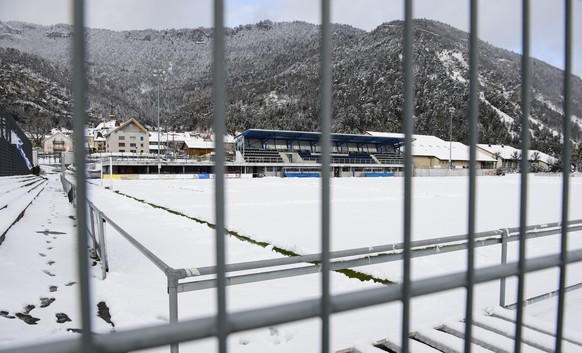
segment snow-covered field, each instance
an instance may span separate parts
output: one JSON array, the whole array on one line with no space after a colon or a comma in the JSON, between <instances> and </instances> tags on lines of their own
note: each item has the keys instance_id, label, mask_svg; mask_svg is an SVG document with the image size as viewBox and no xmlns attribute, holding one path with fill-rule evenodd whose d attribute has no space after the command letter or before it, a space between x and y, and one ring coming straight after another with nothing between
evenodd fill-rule
<instances>
[{"instance_id":1,"label":"snow-covered field","mask_svg":"<svg viewBox=\"0 0 582 353\"><path fill-rule=\"evenodd\" d=\"M29 315L41 319L34 327L16 319L0 318L0 348L41 339L74 335L65 329L79 327L74 285L65 286L75 280L72 236L74 228L68 216L75 214L63 194L58 194L59 182L53 174L47 190L35 202L35 206L7 235L7 240L0 247L0 281L4 284L0 308L11 316L30 303L38 306ZM103 181L104 186L113 187L120 195L104 188L98 180L89 187L89 198L102 210L169 265L176 268L214 265L214 231L206 225L139 202L135 198L205 221L214 223L213 180L163 180ZM244 236L302 254L317 253L320 248L320 179L259 178L226 180L226 227ZM106 280L101 280L99 266L93 268L93 303L106 302L115 328L96 317L93 328L101 333L168 321L168 303L165 275L112 229L106 230L110 271ZM332 180L332 250L372 246L402 242L403 178L346 178ZM413 189L413 240L463 234L467 231L468 179L461 177L415 178ZM399 337L401 307L397 302L332 316L332 350L356 347L363 352L370 351L370 343L389 336ZM231 352L319 352L320 323L314 319L235 334L229 340ZM306 276L228 287L228 311L236 311L318 297L320 290L320 275ZM478 177L477 230L482 231L517 226L519 210L519 175L509 175L502 177ZM437 325L449 319L461 319L464 314L465 290L460 289L413 299L411 329ZM528 201L528 224L560 221L561 179L555 175L530 175ZM461 251L412 260L414 279L461 271L466 267L466 253ZM214 289L179 294L179 319L207 316L215 313ZM227 238L227 261L231 263L282 256L273 251L233 238ZM526 296L530 297L557 289L557 270L548 270L526 276ZM582 293L568 293L567 328L582 331ZM401 274L400 262L361 267L357 270L381 279L399 281ZM477 285L475 309L484 309L498 304L498 282ZM381 286L332 273L332 290L334 294ZM557 235L528 241L528 257L558 252L560 243ZM571 178L571 219L582 219L582 178ZM499 245L476 250L477 267L498 264L500 257ZM553 320L555 301L528 306L526 313L547 320ZM213 352L217 343L210 339L181 345L181 351ZM582 264L569 266L568 284L582 283ZM569 249L582 249L582 232L570 234ZM66 312L72 320L60 325L53 320L56 311ZM56 301L46 308L38 308L39 298L53 296ZM515 302L515 281L509 279L507 301ZM517 244L510 243L509 261L516 260ZM65 233L46 235L35 232L46 229ZM56 284L58 291L47 294L49 286ZM40 253L50 256L56 263L51 265ZM46 268L55 276L41 271Z\"/></svg>"}]
</instances>

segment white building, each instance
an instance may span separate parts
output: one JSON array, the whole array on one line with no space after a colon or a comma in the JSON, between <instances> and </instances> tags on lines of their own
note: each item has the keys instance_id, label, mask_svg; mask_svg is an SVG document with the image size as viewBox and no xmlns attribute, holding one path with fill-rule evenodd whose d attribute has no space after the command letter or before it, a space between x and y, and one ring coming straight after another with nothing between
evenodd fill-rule
<instances>
[{"instance_id":1,"label":"white building","mask_svg":"<svg viewBox=\"0 0 582 353\"><path fill-rule=\"evenodd\" d=\"M149 153L149 135L147 130L133 118L130 119L110 132L106 136L106 148L107 152L119 152L142 153Z\"/></svg>"}]
</instances>

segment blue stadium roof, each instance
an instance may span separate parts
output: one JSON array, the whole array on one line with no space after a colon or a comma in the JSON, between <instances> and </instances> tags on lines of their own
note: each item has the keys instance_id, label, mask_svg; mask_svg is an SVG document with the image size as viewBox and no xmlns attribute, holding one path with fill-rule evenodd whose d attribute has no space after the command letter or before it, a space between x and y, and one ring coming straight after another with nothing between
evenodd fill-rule
<instances>
[{"instance_id":1,"label":"blue stadium roof","mask_svg":"<svg viewBox=\"0 0 582 353\"><path fill-rule=\"evenodd\" d=\"M269 140L274 139L292 141L305 141L318 142L322 133L318 132L288 131L282 130L272 130L250 129L240 134L235 137L235 142L242 138L250 139ZM399 146L404 144L404 138L398 137L393 137L351 134L343 134L331 133L331 139L332 143L352 143L359 144L394 145Z\"/></svg>"}]
</instances>

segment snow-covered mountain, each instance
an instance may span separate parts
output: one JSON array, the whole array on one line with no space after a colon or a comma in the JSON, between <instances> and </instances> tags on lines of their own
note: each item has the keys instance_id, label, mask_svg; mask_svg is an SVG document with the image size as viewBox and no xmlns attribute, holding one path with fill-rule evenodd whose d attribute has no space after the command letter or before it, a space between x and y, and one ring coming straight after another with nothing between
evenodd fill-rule
<instances>
[{"instance_id":1,"label":"snow-covered mountain","mask_svg":"<svg viewBox=\"0 0 582 353\"><path fill-rule=\"evenodd\" d=\"M154 69L165 70L165 75L160 80L160 105L163 124L171 128L205 128L211 124L211 78L212 28L126 31L119 32L99 29L87 29L90 87L90 120L97 122L113 113L125 118L134 117L152 124L157 116L157 78L153 76ZM281 23L264 22L227 29L226 47L227 53L226 65L228 80L228 129L265 128L303 130L318 129L319 26L301 22ZM334 132L401 131L402 97L402 22L385 23L369 33L343 24L333 26L333 128ZM442 23L417 19L415 32L416 88L415 129L418 134L432 134L448 140L450 118L452 114L454 140L467 142L468 64L468 34ZM521 90L520 55L480 42L480 142L496 144L519 144ZM16 65L19 57L28 59L22 65L38 60L52 67L52 75L61 78L53 82L66 92L68 75L71 26L65 25L43 26L16 22L0 22L0 52L3 77L18 77L8 73L6 62ZM551 154L559 153L562 110L563 71L533 58L533 96L531 110L532 147ZM573 140L582 141L582 102L577 97L573 102ZM20 97L0 96L0 104L11 107L28 98L24 92ZM573 97L582 96L582 80L573 77ZM55 120L66 121L69 117L55 110ZM13 48L21 52L5 50L1 48Z\"/></svg>"}]
</instances>

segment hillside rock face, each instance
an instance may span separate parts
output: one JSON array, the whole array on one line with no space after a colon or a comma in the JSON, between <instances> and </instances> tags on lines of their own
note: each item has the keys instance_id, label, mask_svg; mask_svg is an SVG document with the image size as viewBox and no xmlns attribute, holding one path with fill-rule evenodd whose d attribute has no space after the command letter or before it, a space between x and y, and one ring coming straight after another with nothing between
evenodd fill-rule
<instances>
[{"instance_id":1,"label":"hillside rock face","mask_svg":"<svg viewBox=\"0 0 582 353\"><path fill-rule=\"evenodd\" d=\"M204 129L211 126L212 112L211 96L212 80L212 28L151 30L119 32L88 28L89 120L95 124L113 113L124 119L134 117L152 125L157 116L157 96L159 83L161 120L170 129ZM301 22L281 23L263 21L256 24L226 29L227 113L228 131L252 128L303 130L318 130L319 76L319 26ZM385 23L369 33L343 24L332 26L333 132L360 133L368 130L398 132L402 130L402 22ZM468 88L468 34L444 24L427 20L415 20L415 133L435 135L448 140L451 119L454 140L467 142ZM37 103L56 124L70 125L69 79L71 27L66 25L43 26L12 22L0 23L0 90L37 78L54 86L53 91L65 105ZM480 93L479 142L497 144L518 144L520 136L521 94L521 56L480 41L479 73ZM562 89L563 71L532 58L532 85L531 120L532 148L553 154L559 153L562 124ZM35 110L26 110L22 102L37 97L22 87L18 92L0 96L0 104L10 107L26 120L33 117ZM582 141L582 80L573 77L573 139ZM152 76L155 69L166 72L162 78ZM24 71L35 74L29 79L21 76Z\"/></svg>"}]
</instances>

